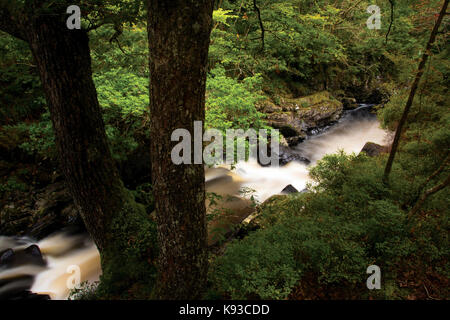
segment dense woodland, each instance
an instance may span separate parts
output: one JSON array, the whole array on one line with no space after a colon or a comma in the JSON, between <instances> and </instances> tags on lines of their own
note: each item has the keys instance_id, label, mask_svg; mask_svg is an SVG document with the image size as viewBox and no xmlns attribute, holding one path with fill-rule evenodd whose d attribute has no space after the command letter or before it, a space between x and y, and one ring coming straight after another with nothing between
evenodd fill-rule
<instances>
[{"instance_id":1,"label":"dense woodland","mask_svg":"<svg viewBox=\"0 0 450 320\"><path fill-rule=\"evenodd\" d=\"M0 1L0 236L29 236L38 240L66 227L88 232L100 251L102 272L99 285L86 284L75 292L78 299L449 299L449 188L450 107L448 91L450 74L448 0L304 0L96 1ZM313 131L334 123L345 110L355 109L359 103L371 103L383 128L397 134L398 148L379 145L376 154L329 154L309 169L313 181L306 192L274 196L261 203L253 199L251 206L256 218L237 231L208 246L209 223L225 213L215 195L205 191L205 168L201 165L176 166L170 162L171 132L180 127L193 131L193 121L202 120L206 129L279 129L286 150L302 142ZM82 10L82 30L67 30L66 6L77 3ZM378 290L366 289L367 266L378 265L382 271L382 287ZM371 15L366 9L375 3L381 10L381 29L370 29L365 23ZM385 168L391 155L392 168Z\"/></svg>"}]
</instances>

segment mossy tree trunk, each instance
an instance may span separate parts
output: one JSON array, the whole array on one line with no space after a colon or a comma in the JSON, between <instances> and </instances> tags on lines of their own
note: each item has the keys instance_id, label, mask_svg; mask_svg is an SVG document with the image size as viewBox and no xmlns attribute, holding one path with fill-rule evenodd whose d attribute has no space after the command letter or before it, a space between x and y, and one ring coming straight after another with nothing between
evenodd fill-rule
<instances>
[{"instance_id":1,"label":"mossy tree trunk","mask_svg":"<svg viewBox=\"0 0 450 320\"><path fill-rule=\"evenodd\" d=\"M174 130L180 128L187 129L194 136L194 121L204 121L205 93L208 52L212 22L213 0L148 0L148 27L150 58L150 85L152 178L157 217L159 248L160 248L158 290L159 297L165 299L191 299L200 298L206 285L207 267L207 237L205 213L205 195L204 168L202 164L189 164L175 165L171 159L171 151L176 142L171 142L171 135Z\"/></svg>"},{"instance_id":2,"label":"mossy tree trunk","mask_svg":"<svg viewBox=\"0 0 450 320\"><path fill-rule=\"evenodd\" d=\"M85 30L68 30L65 24L65 8L51 14L43 14L41 5L34 5L17 13L10 21L21 21L13 27L29 44L38 68L52 120L61 169L64 175L66 183L79 209L87 229L101 253L103 274L106 282L114 283L116 289L121 290L147 273L150 279L153 264L148 257L152 256L151 223L142 207L136 204L131 194L124 187L109 148L95 86L92 78L91 63L88 35ZM7 10L3 8L2 14Z\"/></svg>"}]
</instances>

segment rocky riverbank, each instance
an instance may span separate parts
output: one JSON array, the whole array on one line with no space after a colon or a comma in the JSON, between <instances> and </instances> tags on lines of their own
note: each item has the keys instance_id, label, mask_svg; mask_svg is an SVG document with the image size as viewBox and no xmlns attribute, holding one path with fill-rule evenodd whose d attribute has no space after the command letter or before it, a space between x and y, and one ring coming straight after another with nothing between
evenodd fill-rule
<instances>
[{"instance_id":1,"label":"rocky riverbank","mask_svg":"<svg viewBox=\"0 0 450 320\"><path fill-rule=\"evenodd\" d=\"M289 146L293 146L304 140L306 136L315 130L325 127L337 121L341 116L344 110L344 104L331 95L328 91L323 91L308 96L297 98L280 98L278 104L268 100L259 106L260 111L267 115L267 120L269 125L279 130L286 140ZM351 105L348 98L346 97L347 105Z\"/></svg>"}]
</instances>

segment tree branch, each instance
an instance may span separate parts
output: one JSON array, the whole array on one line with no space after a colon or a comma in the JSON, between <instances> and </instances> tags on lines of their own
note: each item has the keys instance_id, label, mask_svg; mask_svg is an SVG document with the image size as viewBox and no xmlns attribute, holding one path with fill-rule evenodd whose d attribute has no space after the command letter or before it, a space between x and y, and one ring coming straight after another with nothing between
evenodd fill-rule
<instances>
[{"instance_id":1,"label":"tree branch","mask_svg":"<svg viewBox=\"0 0 450 320\"><path fill-rule=\"evenodd\" d=\"M388 37L391 31L392 26L394 21L394 0L389 0L391 8L390 24L386 35L386 39L385 43L387 44L388 41Z\"/></svg>"},{"instance_id":2,"label":"tree branch","mask_svg":"<svg viewBox=\"0 0 450 320\"><path fill-rule=\"evenodd\" d=\"M417 212L428 197L437 192L443 189L449 185L450 183L450 174L443 182L428 190L424 193L420 199L414 206L408 214L409 217L411 217L417 213Z\"/></svg>"},{"instance_id":3,"label":"tree branch","mask_svg":"<svg viewBox=\"0 0 450 320\"><path fill-rule=\"evenodd\" d=\"M447 155L440 167L435 171L434 171L432 175L428 177L426 181L419 187L419 192L425 188L427 184L444 170L448 164L450 159L450 155Z\"/></svg>"},{"instance_id":4,"label":"tree branch","mask_svg":"<svg viewBox=\"0 0 450 320\"><path fill-rule=\"evenodd\" d=\"M256 0L253 0L254 10L256 11L258 18L261 31L261 51L264 51L265 43L265 30L261 17L261 13L259 8L257 5Z\"/></svg>"}]
</instances>

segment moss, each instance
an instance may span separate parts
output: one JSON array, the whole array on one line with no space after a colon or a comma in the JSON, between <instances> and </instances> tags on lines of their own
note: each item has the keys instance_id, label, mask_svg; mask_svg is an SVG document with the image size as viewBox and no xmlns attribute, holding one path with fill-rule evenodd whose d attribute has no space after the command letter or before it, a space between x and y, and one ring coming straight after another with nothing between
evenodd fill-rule
<instances>
[{"instance_id":1,"label":"moss","mask_svg":"<svg viewBox=\"0 0 450 320\"><path fill-rule=\"evenodd\" d=\"M155 283L156 275L157 241L156 225L148 216L143 205L136 203L131 193L127 191L126 200L120 213L115 215L110 224L110 245L101 251L102 274L97 292L99 298L115 299L142 299L151 297Z\"/></svg>"},{"instance_id":2,"label":"moss","mask_svg":"<svg viewBox=\"0 0 450 320\"><path fill-rule=\"evenodd\" d=\"M296 104L299 106L309 106L317 104L322 102L331 100L332 98L329 92L327 91L321 91L323 92L318 92L314 94L298 98L292 99L284 99L286 103L289 103Z\"/></svg>"}]
</instances>

